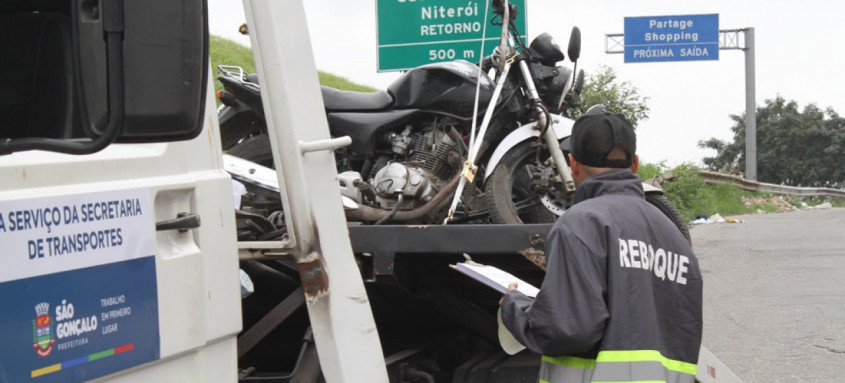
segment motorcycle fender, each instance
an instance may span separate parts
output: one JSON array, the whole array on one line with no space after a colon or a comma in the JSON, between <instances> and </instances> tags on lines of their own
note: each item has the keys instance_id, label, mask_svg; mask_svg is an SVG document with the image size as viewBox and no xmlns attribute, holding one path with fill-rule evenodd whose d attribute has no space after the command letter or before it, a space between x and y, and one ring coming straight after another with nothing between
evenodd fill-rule
<instances>
[{"instance_id":1,"label":"motorcycle fender","mask_svg":"<svg viewBox=\"0 0 845 383\"><path fill-rule=\"evenodd\" d=\"M228 150L240 140L254 134L259 132L259 128L248 122L255 120L263 119L263 117L257 114L243 103L240 103L233 107L222 105L218 110L218 122L221 134L221 142L224 150Z\"/></svg>"},{"instance_id":2,"label":"motorcycle fender","mask_svg":"<svg viewBox=\"0 0 845 383\"><path fill-rule=\"evenodd\" d=\"M495 149L491 157L486 166L485 179L490 175L507 152L520 143L529 139L539 136L540 131L534 128L536 123L529 123L521 126L513 131L504 138ZM552 127L558 140L561 140L570 135L574 121L568 118L551 113Z\"/></svg>"},{"instance_id":3,"label":"motorcycle fender","mask_svg":"<svg viewBox=\"0 0 845 383\"><path fill-rule=\"evenodd\" d=\"M659 194L663 194L663 190L660 188L651 184L646 182L642 182L642 186L645 193L650 193L648 194L654 193Z\"/></svg>"},{"instance_id":4,"label":"motorcycle fender","mask_svg":"<svg viewBox=\"0 0 845 383\"><path fill-rule=\"evenodd\" d=\"M229 120L238 114L243 111L243 107L240 103L234 107L223 105L218 106L218 120L220 124Z\"/></svg>"},{"instance_id":5,"label":"motorcycle fender","mask_svg":"<svg viewBox=\"0 0 845 383\"><path fill-rule=\"evenodd\" d=\"M218 108L218 121L221 126L225 124L230 120L242 114L248 114L255 115L257 119L263 119L264 117L256 112L245 104L240 102L238 104L233 106L221 105Z\"/></svg>"}]
</instances>

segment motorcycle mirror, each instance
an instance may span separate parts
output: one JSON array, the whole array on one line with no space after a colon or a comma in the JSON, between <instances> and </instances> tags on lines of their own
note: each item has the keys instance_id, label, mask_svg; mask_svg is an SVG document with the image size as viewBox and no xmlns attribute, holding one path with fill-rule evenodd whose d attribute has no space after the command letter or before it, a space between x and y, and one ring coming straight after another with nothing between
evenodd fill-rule
<instances>
[{"instance_id":1,"label":"motorcycle mirror","mask_svg":"<svg viewBox=\"0 0 845 383\"><path fill-rule=\"evenodd\" d=\"M572 30L569 41L568 49L567 53L571 62L576 62L580 55L581 43L581 35L580 30L576 25Z\"/></svg>"}]
</instances>

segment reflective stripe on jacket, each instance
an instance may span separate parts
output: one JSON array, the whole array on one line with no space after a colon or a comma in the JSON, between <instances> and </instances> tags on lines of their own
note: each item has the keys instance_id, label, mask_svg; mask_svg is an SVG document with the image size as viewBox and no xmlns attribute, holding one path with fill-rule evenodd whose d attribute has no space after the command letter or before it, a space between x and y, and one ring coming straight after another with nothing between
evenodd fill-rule
<instances>
[{"instance_id":1,"label":"reflective stripe on jacket","mask_svg":"<svg viewBox=\"0 0 845 383\"><path fill-rule=\"evenodd\" d=\"M565 383L576 382L587 383L610 382L646 382L691 383L695 382L696 365L666 358L658 350L612 351L607 350L599 352L597 359L589 359L565 356L561 357L553 357L543 356L538 380L542 383Z\"/></svg>"}]
</instances>

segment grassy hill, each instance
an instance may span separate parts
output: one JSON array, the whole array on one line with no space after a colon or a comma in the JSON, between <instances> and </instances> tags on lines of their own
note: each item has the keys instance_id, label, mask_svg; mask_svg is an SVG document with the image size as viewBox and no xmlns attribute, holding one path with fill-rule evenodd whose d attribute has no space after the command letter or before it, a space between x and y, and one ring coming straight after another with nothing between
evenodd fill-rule
<instances>
[{"instance_id":1,"label":"grassy hill","mask_svg":"<svg viewBox=\"0 0 845 383\"><path fill-rule=\"evenodd\" d=\"M210 36L210 58L213 72L212 75L215 79L219 74L217 70L217 65L225 65L240 66L248 73L255 73L256 71L252 50L236 42L217 36ZM350 81L345 78L321 71L318 71L320 84L338 89L345 90L371 92L377 90L371 87L355 83ZM219 90L223 87L219 82L215 80L215 90Z\"/></svg>"}]
</instances>

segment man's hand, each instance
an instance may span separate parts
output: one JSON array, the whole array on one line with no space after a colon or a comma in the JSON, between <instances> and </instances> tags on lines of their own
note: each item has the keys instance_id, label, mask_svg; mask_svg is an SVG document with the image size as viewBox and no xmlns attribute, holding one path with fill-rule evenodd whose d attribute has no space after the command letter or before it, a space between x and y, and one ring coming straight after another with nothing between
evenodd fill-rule
<instances>
[{"instance_id":1,"label":"man's hand","mask_svg":"<svg viewBox=\"0 0 845 383\"><path fill-rule=\"evenodd\" d=\"M517 289L518 283L514 282L508 285L508 291L511 291ZM502 306L503 302L504 296L501 299L500 297L499 303L498 301L500 307Z\"/></svg>"}]
</instances>

